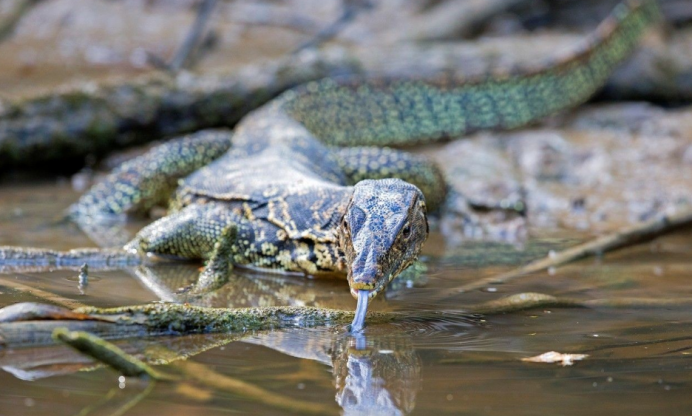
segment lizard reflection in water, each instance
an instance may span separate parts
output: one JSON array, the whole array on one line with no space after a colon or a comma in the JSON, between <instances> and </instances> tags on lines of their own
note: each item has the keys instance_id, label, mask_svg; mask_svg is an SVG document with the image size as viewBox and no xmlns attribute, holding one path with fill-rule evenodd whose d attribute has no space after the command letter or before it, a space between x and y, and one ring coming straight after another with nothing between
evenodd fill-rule
<instances>
[{"instance_id":1,"label":"lizard reflection in water","mask_svg":"<svg viewBox=\"0 0 692 417\"><path fill-rule=\"evenodd\" d=\"M328 331L317 332L306 329L293 329L276 332L270 332L249 337L238 336L237 340L267 347L296 358L311 360L331 367L336 391L336 401L347 414L401 415L410 413L414 409L417 392L420 388L420 360L407 334L388 327L380 330L375 336L338 334ZM0 359L0 368L22 380L33 380L94 370L94 362L61 345L8 350ZM228 336L214 335L192 335L173 338L145 339L130 339L115 343L121 348L138 356L145 352L144 356L150 363L158 363L160 358L153 354L161 345L180 359L189 359L210 349L219 347L231 342Z\"/></svg>"},{"instance_id":2,"label":"lizard reflection in water","mask_svg":"<svg viewBox=\"0 0 692 417\"><path fill-rule=\"evenodd\" d=\"M111 341L121 348L151 363L173 363L178 360L186 360L206 351L238 340L267 347L297 358L311 360L331 367L336 394L336 401L346 414L402 415L412 412L420 386L421 361L412 343L412 338L401 324L397 327L390 325L374 325L364 334L353 335L341 332L335 333L331 328L321 329L294 328L279 331L229 335L191 335L179 337L133 337L124 339L122 335ZM0 323L0 333L10 336L5 340L7 349L0 360L0 368L23 380L33 380L84 371L94 371L94 363L83 356L62 345L51 345L14 347L11 334L17 334L19 330L8 331L6 327L14 325L24 326L24 341L27 332L44 333L45 337L33 336L33 340L51 343L50 333L57 327L66 326L66 321L50 319L14 323ZM112 337L118 333L109 333L91 323L80 321L80 329ZM419 329L417 325L413 331L417 333ZM194 379L203 380L204 375Z\"/></svg>"},{"instance_id":3,"label":"lizard reflection in water","mask_svg":"<svg viewBox=\"0 0 692 417\"><path fill-rule=\"evenodd\" d=\"M61 320L58 307L31 308L30 315L0 315L0 337L3 341L0 358L0 367L20 379L32 380L93 370L93 361L62 345L56 346L50 335L57 326L89 332L109 340L126 351L152 363L166 363L172 360L190 359L208 350L238 341L264 346L296 358L305 359L331 367L337 402L346 414L372 414L395 415L407 414L413 411L421 379L421 362L417 348L428 348L429 337L419 340L422 329L429 325L427 336L437 331L440 318L427 322L414 315L404 316L398 322L370 325L365 333L352 334L339 327L300 328L290 327L267 331L245 331L226 333L171 336L169 331L160 336L122 323L113 329L113 323L86 320L73 314ZM259 274L252 271L234 271L232 284L201 294L176 291L195 282L198 267L189 264L158 263L148 266L141 265L129 270L142 284L154 292L158 298L177 304L186 303L208 307L265 307L289 305L340 308L350 307L337 290L340 282L332 280L309 281L289 276ZM458 344L460 333L474 334L479 327L478 316L460 313L446 316L451 320L442 324L447 332L453 326ZM391 283L387 293L406 291L407 284L397 281L417 278L408 271ZM41 320L40 313L47 314L49 320ZM165 360L161 360L160 352L166 352Z\"/></svg>"},{"instance_id":4,"label":"lizard reflection in water","mask_svg":"<svg viewBox=\"0 0 692 417\"><path fill-rule=\"evenodd\" d=\"M428 79L328 79L291 90L243 119L233 134L223 131L202 132L166 143L122 165L103 182L93 187L72 209L73 216L83 221L145 211L170 197L177 184L169 215L144 228L126 248L167 256L190 259L209 259L195 290L204 291L226 280L233 265L246 265L309 275L346 274L353 297L359 296L360 311L417 257L428 234L427 215L444 204L447 187L438 167L423 158L383 146L401 146L439 141L484 129L514 129L585 101L604 84L612 71L633 50L642 32L659 17L654 0L632 0L621 3L574 55L532 69L492 74L481 79L467 80L446 76ZM352 324L355 329L363 328L364 313Z\"/></svg>"}]
</instances>

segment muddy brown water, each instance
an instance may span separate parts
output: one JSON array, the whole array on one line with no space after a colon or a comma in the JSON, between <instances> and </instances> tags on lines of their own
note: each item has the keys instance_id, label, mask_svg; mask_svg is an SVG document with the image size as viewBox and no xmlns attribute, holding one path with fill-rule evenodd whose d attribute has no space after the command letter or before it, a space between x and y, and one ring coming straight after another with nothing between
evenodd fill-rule
<instances>
[{"instance_id":1,"label":"muddy brown water","mask_svg":"<svg viewBox=\"0 0 692 417\"><path fill-rule=\"evenodd\" d=\"M361 339L352 339L342 327L284 330L244 335L240 341L225 335L204 335L125 340L117 342L133 353L156 344L192 356L189 360L206 366L209 373L238 379L276 394L328 407L334 414L689 414L692 410L692 323L687 309L539 309L509 314L481 317L458 314L433 322L416 320L416 310L429 308L434 293L498 272L578 241L583 237L557 230L543 233L523 245L468 243L455 248L445 246L443 238L435 233L426 249L427 273L414 285L402 284L372 306L377 309L410 311L410 318L398 324L370 326ZM99 367L61 345L0 350L0 414L113 414L291 414L300 412L270 406L263 402L188 379L174 383L159 383L143 398L137 399L150 382L133 378L119 379L118 372ZM622 251L520 279L511 283L465 294L435 306L446 309L462 309L466 305L526 291L588 299L611 297L642 297L671 298L692 296L692 239L688 230ZM0 306L41 299L12 287L16 282L96 306L136 304L170 298L175 301L175 290L194 279L199 265L178 263L141 271L95 271L83 295L73 271L0 273ZM0 243L65 249L96 244L75 226L59 222L63 210L79 196L67 181L7 182L0 187ZM251 300L229 289L195 302L211 306L240 306L254 303L277 304L287 303L355 308L344 281L291 278L240 272L235 285L254 283L263 294ZM590 354L588 358L571 366L525 363L520 359L549 351ZM129 225L130 233L142 224Z\"/></svg>"}]
</instances>

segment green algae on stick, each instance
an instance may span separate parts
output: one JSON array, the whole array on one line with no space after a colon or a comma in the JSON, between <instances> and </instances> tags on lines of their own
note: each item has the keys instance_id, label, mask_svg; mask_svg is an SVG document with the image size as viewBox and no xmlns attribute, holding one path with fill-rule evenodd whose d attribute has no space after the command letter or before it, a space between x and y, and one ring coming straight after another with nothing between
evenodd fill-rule
<instances>
[{"instance_id":1,"label":"green algae on stick","mask_svg":"<svg viewBox=\"0 0 692 417\"><path fill-rule=\"evenodd\" d=\"M350 311L310 307L278 307L233 309L200 307L189 305L157 303L144 305L110 308L83 307L74 311L99 318L111 320L124 324L140 324L151 330L165 330L179 332L238 332L258 330L266 330L285 327L312 327L320 325L334 325L347 324L354 318L354 313ZM368 315L368 320L372 323L390 322L403 315L400 313L372 312Z\"/></svg>"}]
</instances>

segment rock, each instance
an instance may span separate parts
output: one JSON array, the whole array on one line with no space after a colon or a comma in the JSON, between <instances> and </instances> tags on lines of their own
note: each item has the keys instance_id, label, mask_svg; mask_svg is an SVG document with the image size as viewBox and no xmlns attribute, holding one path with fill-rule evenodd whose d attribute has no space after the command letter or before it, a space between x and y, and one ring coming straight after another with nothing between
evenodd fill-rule
<instances>
[{"instance_id":1,"label":"rock","mask_svg":"<svg viewBox=\"0 0 692 417\"><path fill-rule=\"evenodd\" d=\"M616 230L624 226L648 220L692 205L690 189L692 173L689 169L689 156L692 145L692 107L670 110L638 102L589 106L546 122L540 127L512 132L477 135L465 139L466 142L453 142L428 153L441 162L452 188L452 194L462 196L448 202L447 214L453 220L443 220L442 229L449 236L466 231L466 235L477 236L477 232L469 232L458 218L468 219L480 211L486 219L494 213L495 220L507 211L499 204L473 205L472 201L479 201L478 194L499 201L520 190L525 204L529 231L557 227L595 232ZM483 226L511 230L515 229L516 218L499 221L480 221L479 229ZM495 162L488 166L486 155L493 155ZM459 152L465 148L474 150L468 153ZM491 237L503 234L484 234Z\"/></svg>"}]
</instances>

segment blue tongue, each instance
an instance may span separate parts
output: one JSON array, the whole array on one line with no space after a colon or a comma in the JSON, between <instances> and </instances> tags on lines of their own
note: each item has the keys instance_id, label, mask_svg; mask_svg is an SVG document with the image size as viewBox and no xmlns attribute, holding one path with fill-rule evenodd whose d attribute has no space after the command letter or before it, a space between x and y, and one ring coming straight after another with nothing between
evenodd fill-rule
<instances>
[{"instance_id":1,"label":"blue tongue","mask_svg":"<svg viewBox=\"0 0 692 417\"><path fill-rule=\"evenodd\" d=\"M365 325L365 319L367 311L370 291L366 290L358 290L358 297L357 306L354 319L351 325L351 329L350 329L352 333L360 332L364 329Z\"/></svg>"}]
</instances>

